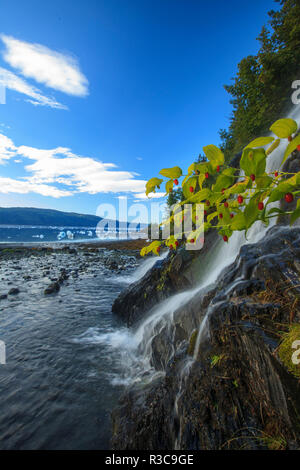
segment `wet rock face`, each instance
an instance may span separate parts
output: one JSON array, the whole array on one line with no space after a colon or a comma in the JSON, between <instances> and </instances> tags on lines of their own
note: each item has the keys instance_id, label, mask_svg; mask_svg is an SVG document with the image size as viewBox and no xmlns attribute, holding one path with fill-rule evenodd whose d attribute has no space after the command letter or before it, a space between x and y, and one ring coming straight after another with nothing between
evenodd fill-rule
<instances>
[{"instance_id":1,"label":"wet rock face","mask_svg":"<svg viewBox=\"0 0 300 470\"><path fill-rule=\"evenodd\" d=\"M199 292L185 305L174 313L172 327L160 330L152 342L152 363L157 370L163 371L160 377L148 385L133 386L123 396L119 406L113 413L113 434L112 445L114 449L163 450L177 449L186 450L211 449L300 449L300 381L289 372L279 358L278 349L282 333L290 322L300 323L300 306L298 302L300 291L300 228L271 228L265 238L256 244L243 246L235 262L222 273L213 289L205 294ZM190 341L193 332L200 327L203 318L201 341Z\"/></svg>"},{"instance_id":2,"label":"wet rock face","mask_svg":"<svg viewBox=\"0 0 300 470\"><path fill-rule=\"evenodd\" d=\"M115 301L112 307L112 311L124 319L129 327L141 320L145 314L160 302L177 292L181 292L194 286L197 281L197 274L203 257L213 246L217 240L217 235L215 231L206 234L204 248L200 251L188 251L182 248L173 253L170 253L166 259L157 261L150 271L146 273L142 279L128 287Z\"/></svg>"}]
</instances>

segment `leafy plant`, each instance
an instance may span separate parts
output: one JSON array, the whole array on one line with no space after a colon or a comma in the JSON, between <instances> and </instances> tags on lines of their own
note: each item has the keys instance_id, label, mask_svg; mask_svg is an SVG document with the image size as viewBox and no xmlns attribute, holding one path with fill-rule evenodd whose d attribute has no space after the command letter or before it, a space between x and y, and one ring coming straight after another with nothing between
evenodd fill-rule
<instances>
[{"instance_id":1,"label":"leafy plant","mask_svg":"<svg viewBox=\"0 0 300 470\"><path fill-rule=\"evenodd\" d=\"M280 215L289 215L291 224L300 216L300 203L298 202L295 210L285 211L275 207L270 207L271 203L284 199L288 203L292 203L300 192L300 172L291 174L277 171L273 173L266 173L267 158L278 146L282 138L288 137L289 142L283 160L287 158L294 149L300 149L300 135L292 139L292 134L298 131L298 124L293 119L280 119L273 124L270 129L279 138L269 137L262 137L253 141L244 148L240 162L240 167L244 174L242 178L238 169L230 167L225 161L224 154L221 149L213 145L209 145L203 148L206 158L200 162L191 164L185 176L179 167L170 168L161 170L160 174L167 178L166 187L169 197L173 190L174 178L179 185L179 179L183 177L181 185L184 200L179 202L169 218L161 224L172 224L176 227L182 226L186 220L190 219L192 223L192 231L183 231L186 242L195 243L201 235L202 230L196 229L199 216L195 206L202 202L206 208L202 221L204 225L204 232L214 227L226 243L235 231L248 231L253 224L259 220L267 226L270 218ZM141 251L142 257L150 252L159 255L162 243L171 249L176 249L179 243L175 236L171 235L165 242L155 241ZM152 178L146 185L146 194L153 192L164 182L158 178ZM183 205L190 204L191 210L187 211ZM271 144L267 150L263 147Z\"/></svg>"}]
</instances>

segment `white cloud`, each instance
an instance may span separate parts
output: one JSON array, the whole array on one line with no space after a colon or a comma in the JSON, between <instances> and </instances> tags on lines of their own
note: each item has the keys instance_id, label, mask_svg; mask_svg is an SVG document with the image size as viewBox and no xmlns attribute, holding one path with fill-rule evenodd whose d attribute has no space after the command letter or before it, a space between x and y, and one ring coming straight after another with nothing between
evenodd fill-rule
<instances>
[{"instance_id":1,"label":"white cloud","mask_svg":"<svg viewBox=\"0 0 300 470\"><path fill-rule=\"evenodd\" d=\"M23 181L17 180L10 178L6 178L0 177L0 192L5 194L9 193L13 193L26 194L32 192L45 196L50 196L55 198L59 198L64 196L68 196L72 195L72 192L60 190L55 187L43 184L35 184L31 182L27 181Z\"/></svg>"},{"instance_id":2,"label":"white cloud","mask_svg":"<svg viewBox=\"0 0 300 470\"><path fill-rule=\"evenodd\" d=\"M146 181L138 178L134 172L118 170L115 164L101 162L89 157L80 156L72 153L70 149L63 147L59 147L52 149L39 149L34 147L22 146L16 147L9 137L0 134L0 162L4 163L11 158L19 160L25 158L33 161L24 167L26 172L24 177L18 180L8 179L0 179L0 192L34 192L40 194L58 197L81 193L97 194L102 193L130 193L139 199L147 199L144 193ZM155 193L154 197L162 197L165 193ZM61 189L56 185L63 185L68 187Z\"/></svg>"},{"instance_id":3,"label":"white cloud","mask_svg":"<svg viewBox=\"0 0 300 470\"><path fill-rule=\"evenodd\" d=\"M88 80L80 70L77 59L69 55L57 52L39 44L22 41L5 35L0 36L6 47L3 56L4 60L26 77L31 78L51 88L65 93L71 95L82 97L88 95Z\"/></svg>"},{"instance_id":4,"label":"white cloud","mask_svg":"<svg viewBox=\"0 0 300 470\"><path fill-rule=\"evenodd\" d=\"M0 67L0 82L5 88L13 90L25 95L30 98L26 100L35 105L48 106L52 108L61 109L67 109L67 107L58 102L53 98L45 96L40 90L34 87L29 84L24 80L8 70L4 68Z\"/></svg>"},{"instance_id":5,"label":"white cloud","mask_svg":"<svg viewBox=\"0 0 300 470\"><path fill-rule=\"evenodd\" d=\"M15 156L16 148L13 143L11 139L2 134L0 134L0 164L2 164L6 161Z\"/></svg>"},{"instance_id":6,"label":"white cloud","mask_svg":"<svg viewBox=\"0 0 300 470\"><path fill-rule=\"evenodd\" d=\"M148 196L146 196L145 192L140 193L136 194L135 195L136 200L141 200L158 199L162 198L166 195L164 194L166 193L162 192L151 193L148 198Z\"/></svg>"}]
</instances>

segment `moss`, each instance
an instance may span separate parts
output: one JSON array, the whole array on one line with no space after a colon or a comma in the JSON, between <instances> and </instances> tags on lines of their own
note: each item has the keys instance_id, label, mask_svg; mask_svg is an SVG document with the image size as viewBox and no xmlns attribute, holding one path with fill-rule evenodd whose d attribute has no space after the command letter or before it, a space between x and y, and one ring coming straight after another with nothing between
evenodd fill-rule
<instances>
[{"instance_id":1,"label":"moss","mask_svg":"<svg viewBox=\"0 0 300 470\"><path fill-rule=\"evenodd\" d=\"M299 348L293 348L293 343L296 341L300 341L300 324L295 324L290 326L289 332L283 334L283 340L279 347L279 355L280 359L289 371L296 377L300 379L300 364L294 364L292 359L293 355Z\"/></svg>"},{"instance_id":2,"label":"moss","mask_svg":"<svg viewBox=\"0 0 300 470\"><path fill-rule=\"evenodd\" d=\"M190 337L188 351L188 355L193 356L195 348L197 338L198 334L198 330L194 330Z\"/></svg>"},{"instance_id":3,"label":"moss","mask_svg":"<svg viewBox=\"0 0 300 470\"><path fill-rule=\"evenodd\" d=\"M224 355L215 355L211 357L211 367L214 367L215 366L222 360L223 356Z\"/></svg>"},{"instance_id":4,"label":"moss","mask_svg":"<svg viewBox=\"0 0 300 470\"><path fill-rule=\"evenodd\" d=\"M161 272L161 275L159 283L157 285L156 289L159 290L163 290L169 273L171 270L171 263L169 263L165 269Z\"/></svg>"},{"instance_id":5,"label":"moss","mask_svg":"<svg viewBox=\"0 0 300 470\"><path fill-rule=\"evenodd\" d=\"M287 443L284 437L280 436L265 436L259 439L266 445L266 447L270 450L285 450L287 447Z\"/></svg>"}]
</instances>

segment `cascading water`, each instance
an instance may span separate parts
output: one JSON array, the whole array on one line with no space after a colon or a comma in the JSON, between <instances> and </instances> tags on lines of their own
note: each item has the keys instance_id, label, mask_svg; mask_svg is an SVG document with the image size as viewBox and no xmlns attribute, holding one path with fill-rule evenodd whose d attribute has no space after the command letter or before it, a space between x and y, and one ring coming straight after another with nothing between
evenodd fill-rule
<instances>
[{"instance_id":1,"label":"cascading water","mask_svg":"<svg viewBox=\"0 0 300 470\"><path fill-rule=\"evenodd\" d=\"M200 291L206 292L217 280L222 271L233 262L244 244L253 243L259 241L270 227L266 227L260 222L256 222L249 231L246 239L243 232L235 232L228 243L219 242L213 253L207 253L206 257L203 261L203 269L198 278L198 286L194 289L175 295L158 305L137 329L133 334L134 341L137 346L137 351L142 358L144 366L151 371L151 349L152 339L164 328L171 328L174 312L187 303L194 295ZM266 172L272 172L279 169L287 143L286 141L282 141L277 149L271 154L267 160ZM201 338L205 333L207 315L202 321L197 338L194 357L196 358ZM300 124L300 106L296 106L288 116ZM275 218L271 220L270 225L275 223Z\"/></svg>"},{"instance_id":2,"label":"cascading water","mask_svg":"<svg viewBox=\"0 0 300 470\"><path fill-rule=\"evenodd\" d=\"M114 350L118 352L122 375L112 377L112 384L127 384L139 382L146 383L158 375L163 374L163 364L158 371L153 365L153 339L163 332L170 340L167 346L167 356L171 357L174 351L173 347L174 313L184 306L199 292L206 293L214 286L218 278L224 269L234 262L243 244L255 243L259 241L274 222L275 218L270 220L269 228L265 226L260 222L256 222L248 232L247 240L243 232L235 232L226 244L221 241L205 255L202 265L202 270L198 275L197 286L193 289L172 296L155 307L135 329L124 328L104 333L97 332L97 342L104 343ZM280 145L267 159L267 172L272 172L279 169L287 143L283 141ZM138 269L133 277L129 276L125 282L135 282L142 278L158 259L156 256L145 261ZM214 310L209 307L204 318L198 328L198 335L195 346L194 360L197 356L201 339L208 334L207 328L209 312ZM184 382L186 373L189 369L189 360L182 370L178 395ZM300 106L298 106L288 116L300 123ZM160 258L166 257L168 253L164 253Z\"/></svg>"}]
</instances>

